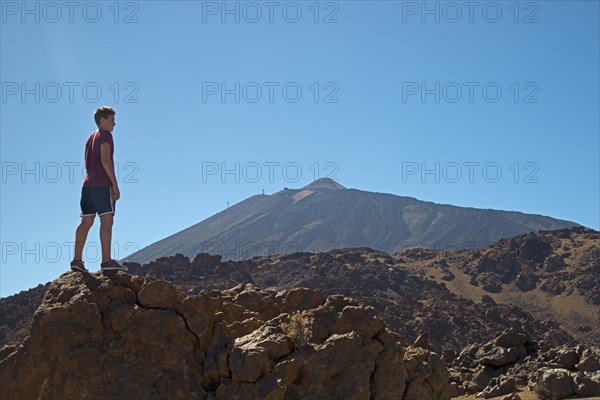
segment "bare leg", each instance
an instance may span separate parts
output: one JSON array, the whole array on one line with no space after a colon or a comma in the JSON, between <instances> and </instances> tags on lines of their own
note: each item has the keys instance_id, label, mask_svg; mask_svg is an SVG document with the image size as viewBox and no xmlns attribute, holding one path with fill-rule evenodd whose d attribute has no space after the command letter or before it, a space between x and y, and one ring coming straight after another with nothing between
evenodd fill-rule
<instances>
[{"instance_id":1,"label":"bare leg","mask_svg":"<svg viewBox=\"0 0 600 400\"><path fill-rule=\"evenodd\" d=\"M114 217L112 213L108 213L100 216L101 225L100 228L100 237L102 252L102 263L108 262L111 258L111 249L112 231L113 221Z\"/></svg>"},{"instance_id":2,"label":"bare leg","mask_svg":"<svg viewBox=\"0 0 600 400\"><path fill-rule=\"evenodd\" d=\"M93 224L95 218L95 214L90 216L82 216L79 224L76 230L75 246L74 251L74 256L73 260L82 260L82 256L83 250L87 237L89 231Z\"/></svg>"}]
</instances>

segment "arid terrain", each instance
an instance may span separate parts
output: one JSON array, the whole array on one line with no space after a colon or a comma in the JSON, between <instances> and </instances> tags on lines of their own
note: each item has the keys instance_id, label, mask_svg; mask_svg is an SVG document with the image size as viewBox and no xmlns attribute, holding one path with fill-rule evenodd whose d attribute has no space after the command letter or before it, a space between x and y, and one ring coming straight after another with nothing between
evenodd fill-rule
<instances>
[{"instance_id":1,"label":"arid terrain","mask_svg":"<svg viewBox=\"0 0 600 400\"><path fill-rule=\"evenodd\" d=\"M447 374L447 382L438 397L437 384L427 384L418 389L426 398L445 398L478 394L490 398L517 392L525 400L536 391L536 396L559 391L555 398L594 396L600 388L600 356L598 332L600 328L598 284L600 277L598 232L577 227L562 230L525 234L500 241L482 249L441 251L418 248L390 254L367 248L340 249L317 254L305 253L259 257L242 261L222 261L220 257L201 253L191 260L183 255L164 257L146 264L127 263L130 275L121 273L120 283L126 276L170 282L178 292L178 302L185 298L237 296L246 291L259 291L261 298L279 299L301 288L323 299L341 297L355 306L370 310L360 318L377 319L400 338L404 349L422 349L438 356ZM49 308L49 297L57 285L73 286L69 293L68 310L96 296L95 289L109 283L100 276L80 283L70 272L50 285L43 286L0 300L0 328L2 343L9 345L0 351L0 360L15 352L25 337L31 342L36 328L35 323L42 309ZM245 322L252 317L241 309L220 303L230 314L228 324ZM278 315L284 315L285 325L293 315L280 308L251 325L256 331ZM209 397L219 392L211 390L219 381L229 387L227 372L211 381L204 380L203 392ZM138 289L136 301L133 297L122 298L123 294L108 295L112 302L125 302L131 306L140 303ZM97 328L103 345L111 346L104 315L102 328ZM258 305L243 304L249 310ZM308 322L296 321L303 327Z\"/></svg>"}]
</instances>

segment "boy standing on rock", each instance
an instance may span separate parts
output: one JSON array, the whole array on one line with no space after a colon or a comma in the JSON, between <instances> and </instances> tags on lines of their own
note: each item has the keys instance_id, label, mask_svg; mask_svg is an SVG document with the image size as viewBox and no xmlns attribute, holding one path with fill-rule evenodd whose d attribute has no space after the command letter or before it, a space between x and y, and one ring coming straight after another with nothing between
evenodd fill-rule
<instances>
[{"instance_id":1,"label":"boy standing on rock","mask_svg":"<svg viewBox=\"0 0 600 400\"><path fill-rule=\"evenodd\" d=\"M80 202L81 210L81 221L76 230L74 258L70 265L72 271L88 272L82 260L83 250L88 233L94 221L96 214L100 216L100 237L102 252L101 271L116 270L127 271L127 268L121 265L110 257L113 221L115 213L116 201L121 197L114 170L114 163L113 159L114 147L112 132L115 126L115 110L108 106L104 106L97 109L94 114L94 119L98 129L92 132L86 143L84 159L85 161L86 175L83 182Z\"/></svg>"}]
</instances>

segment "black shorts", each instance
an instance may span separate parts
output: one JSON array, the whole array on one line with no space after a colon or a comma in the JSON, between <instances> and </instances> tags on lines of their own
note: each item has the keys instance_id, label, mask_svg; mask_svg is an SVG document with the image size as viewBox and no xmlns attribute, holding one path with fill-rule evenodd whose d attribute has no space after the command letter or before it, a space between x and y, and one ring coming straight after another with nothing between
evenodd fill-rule
<instances>
[{"instance_id":1,"label":"black shorts","mask_svg":"<svg viewBox=\"0 0 600 400\"><path fill-rule=\"evenodd\" d=\"M110 213L115 214L116 202L112 200L114 192L112 187L100 187L84 186L82 188L80 204L81 210L81 217L85 216L89 216L98 214L99 216Z\"/></svg>"}]
</instances>

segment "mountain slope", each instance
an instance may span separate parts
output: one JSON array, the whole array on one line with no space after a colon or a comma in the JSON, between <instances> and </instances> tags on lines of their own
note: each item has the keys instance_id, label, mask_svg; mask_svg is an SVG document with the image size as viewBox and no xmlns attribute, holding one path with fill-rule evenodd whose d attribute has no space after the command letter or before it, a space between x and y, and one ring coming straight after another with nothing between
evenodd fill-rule
<instances>
[{"instance_id":1,"label":"mountain slope","mask_svg":"<svg viewBox=\"0 0 600 400\"><path fill-rule=\"evenodd\" d=\"M519 235L513 238L501 240L485 248L472 251L465 250L453 252L421 251L417 259L412 259L408 253L394 255L398 260L406 263L407 267L424 278L441 283L452 292L466 299L477 301L484 296L500 304L514 304L529 312L541 320L554 320L579 341L599 345L597 333L600 329L600 239L598 231L577 227L576 228Z\"/></svg>"},{"instance_id":2,"label":"mountain slope","mask_svg":"<svg viewBox=\"0 0 600 400\"><path fill-rule=\"evenodd\" d=\"M127 257L123 261L145 263L160 257L172 255L179 253L191 257L199 253L219 254L225 259L239 260L261 255L288 254L296 252L318 252L350 247L367 247L391 253L414 247L453 249L483 247L500 239L534 231L568 228L578 224L543 216L509 211L469 208L425 202L414 198L349 189L325 177L301 189L285 189L271 195L255 195L203 221L152 244Z\"/></svg>"}]
</instances>

